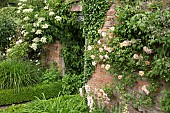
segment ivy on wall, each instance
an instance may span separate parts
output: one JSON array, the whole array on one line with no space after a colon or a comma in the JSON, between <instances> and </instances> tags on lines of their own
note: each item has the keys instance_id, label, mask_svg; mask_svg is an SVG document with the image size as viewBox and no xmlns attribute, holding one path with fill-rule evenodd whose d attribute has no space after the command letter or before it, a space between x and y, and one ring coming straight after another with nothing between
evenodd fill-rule
<instances>
[{"instance_id":1,"label":"ivy on wall","mask_svg":"<svg viewBox=\"0 0 170 113\"><path fill-rule=\"evenodd\" d=\"M83 36L86 40L85 47L86 49L88 45L90 45L94 44L94 42L100 38L100 34L98 32L99 29L101 29L103 24L104 24L104 20L106 16L106 12L108 11L110 5L107 1L103 0L84 0L83 3L83 14L84 18L83 31ZM92 73L94 69L94 68L91 63L91 59L86 53L87 48L85 51L85 71L85 81L87 81Z\"/></svg>"}]
</instances>

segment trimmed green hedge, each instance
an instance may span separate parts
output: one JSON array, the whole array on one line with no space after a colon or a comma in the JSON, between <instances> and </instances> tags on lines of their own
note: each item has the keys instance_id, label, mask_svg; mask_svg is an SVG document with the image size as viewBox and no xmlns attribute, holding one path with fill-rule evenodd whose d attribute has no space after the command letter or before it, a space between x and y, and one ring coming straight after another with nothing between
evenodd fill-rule
<instances>
[{"instance_id":1,"label":"trimmed green hedge","mask_svg":"<svg viewBox=\"0 0 170 113\"><path fill-rule=\"evenodd\" d=\"M89 109L87 105L86 100L85 98L81 97L78 95L66 95L64 96L60 96L60 97L47 100L38 100L30 102L26 104L19 105L10 107L6 109L1 110L0 113L89 113Z\"/></svg>"},{"instance_id":2,"label":"trimmed green hedge","mask_svg":"<svg viewBox=\"0 0 170 113\"><path fill-rule=\"evenodd\" d=\"M36 99L36 97L40 98L41 100L43 97L43 93L48 100L48 98L57 97L62 89L62 86L60 82L56 83L44 84L40 84L33 87L34 86L30 87L26 87L22 88L22 90L18 92L17 90L12 89L0 90L0 106L2 105L6 105L11 104L25 102L30 101Z\"/></svg>"}]
</instances>

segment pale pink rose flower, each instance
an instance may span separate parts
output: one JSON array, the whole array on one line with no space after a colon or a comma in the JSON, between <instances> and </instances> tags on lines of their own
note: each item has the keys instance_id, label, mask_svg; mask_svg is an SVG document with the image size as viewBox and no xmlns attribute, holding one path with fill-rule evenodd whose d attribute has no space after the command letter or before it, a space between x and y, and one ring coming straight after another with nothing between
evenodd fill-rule
<instances>
[{"instance_id":1,"label":"pale pink rose flower","mask_svg":"<svg viewBox=\"0 0 170 113\"><path fill-rule=\"evenodd\" d=\"M107 54L103 56L106 57L104 58L109 59L109 56Z\"/></svg>"},{"instance_id":2,"label":"pale pink rose flower","mask_svg":"<svg viewBox=\"0 0 170 113\"><path fill-rule=\"evenodd\" d=\"M142 76L144 76L144 71L139 71L139 75Z\"/></svg>"},{"instance_id":3,"label":"pale pink rose flower","mask_svg":"<svg viewBox=\"0 0 170 113\"><path fill-rule=\"evenodd\" d=\"M96 42L99 44L101 44L101 41L99 40Z\"/></svg>"},{"instance_id":4,"label":"pale pink rose flower","mask_svg":"<svg viewBox=\"0 0 170 113\"><path fill-rule=\"evenodd\" d=\"M145 52L148 51L148 47L144 46L143 49Z\"/></svg>"},{"instance_id":5,"label":"pale pink rose flower","mask_svg":"<svg viewBox=\"0 0 170 113\"><path fill-rule=\"evenodd\" d=\"M122 79L123 76L122 75L118 75L118 79Z\"/></svg>"},{"instance_id":6,"label":"pale pink rose flower","mask_svg":"<svg viewBox=\"0 0 170 113\"><path fill-rule=\"evenodd\" d=\"M93 66L96 66L96 62L94 60L92 63Z\"/></svg>"},{"instance_id":7,"label":"pale pink rose flower","mask_svg":"<svg viewBox=\"0 0 170 113\"><path fill-rule=\"evenodd\" d=\"M91 57L90 55L91 59L95 59L95 55L91 55Z\"/></svg>"},{"instance_id":8,"label":"pale pink rose flower","mask_svg":"<svg viewBox=\"0 0 170 113\"><path fill-rule=\"evenodd\" d=\"M103 52L103 48L99 48L99 52Z\"/></svg>"},{"instance_id":9,"label":"pale pink rose flower","mask_svg":"<svg viewBox=\"0 0 170 113\"><path fill-rule=\"evenodd\" d=\"M150 65L150 62L149 61L145 61L146 66L147 65Z\"/></svg>"},{"instance_id":10,"label":"pale pink rose flower","mask_svg":"<svg viewBox=\"0 0 170 113\"><path fill-rule=\"evenodd\" d=\"M92 97L88 95L87 98L87 102L90 109L89 113L90 112L92 112L93 108L93 106L94 102Z\"/></svg>"},{"instance_id":11,"label":"pale pink rose flower","mask_svg":"<svg viewBox=\"0 0 170 113\"><path fill-rule=\"evenodd\" d=\"M108 64L106 64L105 69L108 70L110 69L110 65Z\"/></svg>"},{"instance_id":12,"label":"pale pink rose flower","mask_svg":"<svg viewBox=\"0 0 170 113\"><path fill-rule=\"evenodd\" d=\"M90 86L86 84L85 85L85 90L88 95L90 92Z\"/></svg>"},{"instance_id":13,"label":"pale pink rose flower","mask_svg":"<svg viewBox=\"0 0 170 113\"><path fill-rule=\"evenodd\" d=\"M89 45L87 48L89 51L92 50L92 46Z\"/></svg>"},{"instance_id":14,"label":"pale pink rose flower","mask_svg":"<svg viewBox=\"0 0 170 113\"><path fill-rule=\"evenodd\" d=\"M130 42L128 41L123 41L123 46L129 46L130 44Z\"/></svg>"},{"instance_id":15,"label":"pale pink rose flower","mask_svg":"<svg viewBox=\"0 0 170 113\"><path fill-rule=\"evenodd\" d=\"M102 36L105 37L106 36L106 32L102 32Z\"/></svg>"},{"instance_id":16,"label":"pale pink rose flower","mask_svg":"<svg viewBox=\"0 0 170 113\"><path fill-rule=\"evenodd\" d=\"M99 55L100 60L104 59L103 58L103 56L101 55Z\"/></svg>"},{"instance_id":17,"label":"pale pink rose flower","mask_svg":"<svg viewBox=\"0 0 170 113\"><path fill-rule=\"evenodd\" d=\"M101 68L103 68L104 70L105 65L103 64L102 63Z\"/></svg>"},{"instance_id":18,"label":"pale pink rose flower","mask_svg":"<svg viewBox=\"0 0 170 113\"><path fill-rule=\"evenodd\" d=\"M113 51L112 50L109 46L107 49L107 50L109 53Z\"/></svg>"},{"instance_id":19,"label":"pale pink rose flower","mask_svg":"<svg viewBox=\"0 0 170 113\"><path fill-rule=\"evenodd\" d=\"M139 59L139 55L138 54L134 54L133 57L135 60Z\"/></svg>"},{"instance_id":20,"label":"pale pink rose flower","mask_svg":"<svg viewBox=\"0 0 170 113\"><path fill-rule=\"evenodd\" d=\"M148 95L150 93L148 89L147 90L146 85L144 85L143 87L142 85L142 90Z\"/></svg>"}]
</instances>

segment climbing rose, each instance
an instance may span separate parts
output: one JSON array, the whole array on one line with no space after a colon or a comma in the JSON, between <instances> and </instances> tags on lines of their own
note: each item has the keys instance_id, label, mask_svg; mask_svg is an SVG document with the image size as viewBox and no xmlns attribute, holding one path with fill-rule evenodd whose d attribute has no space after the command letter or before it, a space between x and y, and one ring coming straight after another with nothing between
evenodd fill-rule
<instances>
[{"instance_id":1,"label":"climbing rose","mask_svg":"<svg viewBox=\"0 0 170 113\"><path fill-rule=\"evenodd\" d=\"M142 86L142 90L148 95L149 94L149 90L145 87L147 86L146 85Z\"/></svg>"},{"instance_id":2,"label":"climbing rose","mask_svg":"<svg viewBox=\"0 0 170 113\"><path fill-rule=\"evenodd\" d=\"M123 76L122 75L118 75L118 79L122 79Z\"/></svg>"},{"instance_id":3,"label":"climbing rose","mask_svg":"<svg viewBox=\"0 0 170 113\"><path fill-rule=\"evenodd\" d=\"M149 61L145 61L146 66L147 65L150 65L150 62Z\"/></svg>"},{"instance_id":4,"label":"climbing rose","mask_svg":"<svg viewBox=\"0 0 170 113\"><path fill-rule=\"evenodd\" d=\"M95 60L94 62L93 60L92 65L95 66L96 64Z\"/></svg>"},{"instance_id":5,"label":"climbing rose","mask_svg":"<svg viewBox=\"0 0 170 113\"><path fill-rule=\"evenodd\" d=\"M99 52L103 52L103 48L99 48Z\"/></svg>"},{"instance_id":6,"label":"climbing rose","mask_svg":"<svg viewBox=\"0 0 170 113\"><path fill-rule=\"evenodd\" d=\"M144 76L144 71L139 71L139 75L142 76Z\"/></svg>"},{"instance_id":7,"label":"climbing rose","mask_svg":"<svg viewBox=\"0 0 170 113\"><path fill-rule=\"evenodd\" d=\"M92 58L90 59L95 59L95 56L93 55L89 56Z\"/></svg>"},{"instance_id":8,"label":"climbing rose","mask_svg":"<svg viewBox=\"0 0 170 113\"><path fill-rule=\"evenodd\" d=\"M108 64L106 64L105 69L108 70L110 69L110 65Z\"/></svg>"},{"instance_id":9,"label":"climbing rose","mask_svg":"<svg viewBox=\"0 0 170 113\"><path fill-rule=\"evenodd\" d=\"M87 47L89 51L92 50L92 46L88 45L90 46Z\"/></svg>"}]
</instances>

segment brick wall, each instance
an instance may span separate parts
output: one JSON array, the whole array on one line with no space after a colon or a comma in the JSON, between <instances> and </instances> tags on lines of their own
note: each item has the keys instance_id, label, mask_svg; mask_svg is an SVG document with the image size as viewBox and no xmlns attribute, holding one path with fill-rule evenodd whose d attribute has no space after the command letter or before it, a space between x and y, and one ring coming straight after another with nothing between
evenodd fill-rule
<instances>
[{"instance_id":1,"label":"brick wall","mask_svg":"<svg viewBox=\"0 0 170 113\"><path fill-rule=\"evenodd\" d=\"M61 71L62 69L62 73L64 76L64 69L65 71L64 66L65 68L64 64L64 60L61 56L61 51L60 51L62 46L58 40L55 41L55 42L45 45L44 48L45 50L47 55L45 57L44 61L48 64L53 63L53 62L57 63L57 66L56 67L60 69Z\"/></svg>"}]
</instances>

